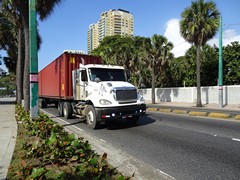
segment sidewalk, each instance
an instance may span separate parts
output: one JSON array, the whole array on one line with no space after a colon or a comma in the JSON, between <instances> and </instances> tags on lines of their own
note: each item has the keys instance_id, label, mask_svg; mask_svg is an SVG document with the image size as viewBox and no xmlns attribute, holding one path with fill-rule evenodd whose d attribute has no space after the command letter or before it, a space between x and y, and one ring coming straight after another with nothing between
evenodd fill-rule
<instances>
[{"instance_id":1,"label":"sidewalk","mask_svg":"<svg viewBox=\"0 0 240 180\"><path fill-rule=\"evenodd\" d=\"M15 98L0 98L0 180L5 180L7 175L8 169L9 166L11 161L15 146L17 134L17 123L15 119L15 103L14 105Z\"/></svg>"}]
</instances>

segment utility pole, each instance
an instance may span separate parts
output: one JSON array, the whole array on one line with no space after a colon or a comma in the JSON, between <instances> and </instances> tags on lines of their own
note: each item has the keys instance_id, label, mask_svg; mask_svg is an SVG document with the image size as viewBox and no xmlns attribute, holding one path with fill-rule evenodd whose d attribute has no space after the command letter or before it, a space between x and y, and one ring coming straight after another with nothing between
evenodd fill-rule
<instances>
[{"instance_id":1,"label":"utility pole","mask_svg":"<svg viewBox=\"0 0 240 180\"><path fill-rule=\"evenodd\" d=\"M218 83L219 99L219 107L222 108L223 108L223 76L222 69L223 71L222 58L222 17L220 16L219 34L219 63L218 78Z\"/></svg>"},{"instance_id":2,"label":"utility pole","mask_svg":"<svg viewBox=\"0 0 240 180\"><path fill-rule=\"evenodd\" d=\"M38 103L38 63L37 44L37 36L36 10L36 0L29 0L29 31L30 39L29 37L30 53L30 117L34 119L38 117L38 110L39 112Z\"/></svg>"}]
</instances>

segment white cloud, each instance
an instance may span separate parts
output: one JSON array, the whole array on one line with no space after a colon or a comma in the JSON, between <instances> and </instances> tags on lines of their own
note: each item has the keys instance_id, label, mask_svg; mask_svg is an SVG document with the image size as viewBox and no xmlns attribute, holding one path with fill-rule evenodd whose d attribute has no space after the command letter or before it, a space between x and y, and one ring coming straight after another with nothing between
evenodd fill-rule
<instances>
[{"instance_id":1,"label":"white cloud","mask_svg":"<svg viewBox=\"0 0 240 180\"><path fill-rule=\"evenodd\" d=\"M172 19L168 21L166 25L166 29L164 35L169 41L173 43L174 47L172 51L172 52L175 56L176 57L183 56L187 50L192 46L184 40L180 34L179 20L177 19Z\"/></svg>"},{"instance_id":2,"label":"white cloud","mask_svg":"<svg viewBox=\"0 0 240 180\"><path fill-rule=\"evenodd\" d=\"M174 44L174 48L173 48L172 52L175 56L176 57L183 56L187 50L192 46L184 40L180 34L179 19L170 19L166 24L166 29L164 35L168 40ZM232 29L228 29L224 31L223 30L222 39L222 45L225 46L231 43L231 42L238 41L240 42L240 34L238 34L236 30ZM213 45L215 44L218 48L219 43L219 39L218 35L209 41L208 42L209 45Z\"/></svg>"},{"instance_id":3,"label":"white cloud","mask_svg":"<svg viewBox=\"0 0 240 180\"><path fill-rule=\"evenodd\" d=\"M223 30L222 37L222 45L225 46L231 43L231 42L238 41L240 42L240 35L238 34L237 34L236 30L232 29L228 29L224 31ZM219 44L219 35L215 37L208 42L208 44L213 45L215 44L218 48Z\"/></svg>"}]
</instances>

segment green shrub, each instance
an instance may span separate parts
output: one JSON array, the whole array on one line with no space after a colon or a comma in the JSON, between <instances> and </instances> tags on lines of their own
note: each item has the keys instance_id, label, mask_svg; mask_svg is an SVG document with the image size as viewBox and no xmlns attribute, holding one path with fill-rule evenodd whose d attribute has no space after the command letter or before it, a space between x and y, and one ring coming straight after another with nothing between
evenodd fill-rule
<instances>
[{"instance_id":1,"label":"green shrub","mask_svg":"<svg viewBox=\"0 0 240 180\"><path fill-rule=\"evenodd\" d=\"M114 168L109 165L106 160L106 154L102 157L96 154L91 148L90 144L82 138L77 137L73 134L68 134L63 127L52 121L47 115L40 113L38 118L33 120L30 117L28 112L25 112L21 106L16 106L17 121L19 122L19 127L18 138L24 136L19 143L18 152L22 151L21 160L17 161L21 163L21 166L18 165L17 169L11 166L10 171L14 168L15 172L9 173L9 179L120 179L130 179L123 176ZM16 155L12 160L16 160Z\"/></svg>"}]
</instances>

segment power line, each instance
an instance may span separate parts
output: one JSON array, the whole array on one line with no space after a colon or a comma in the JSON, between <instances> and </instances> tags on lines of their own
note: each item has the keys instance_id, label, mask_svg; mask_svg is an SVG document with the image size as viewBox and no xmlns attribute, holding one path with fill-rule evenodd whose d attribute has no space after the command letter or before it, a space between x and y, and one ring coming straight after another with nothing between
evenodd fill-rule
<instances>
[{"instance_id":1,"label":"power line","mask_svg":"<svg viewBox=\"0 0 240 180\"><path fill-rule=\"evenodd\" d=\"M187 42L188 41L183 41L185 42L182 42L176 45L174 45L174 47L178 46Z\"/></svg>"},{"instance_id":2,"label":"power line","mask_svg":"<svg viewBox=\"0 0 240 180\"><path fill-rule=\"evenodd\" d=\"M230 26L236 26L240 25L240 23L235 23L231 24L225 24L223 25L225 30L227 28Z\"/></svg>"}]
</instances>

